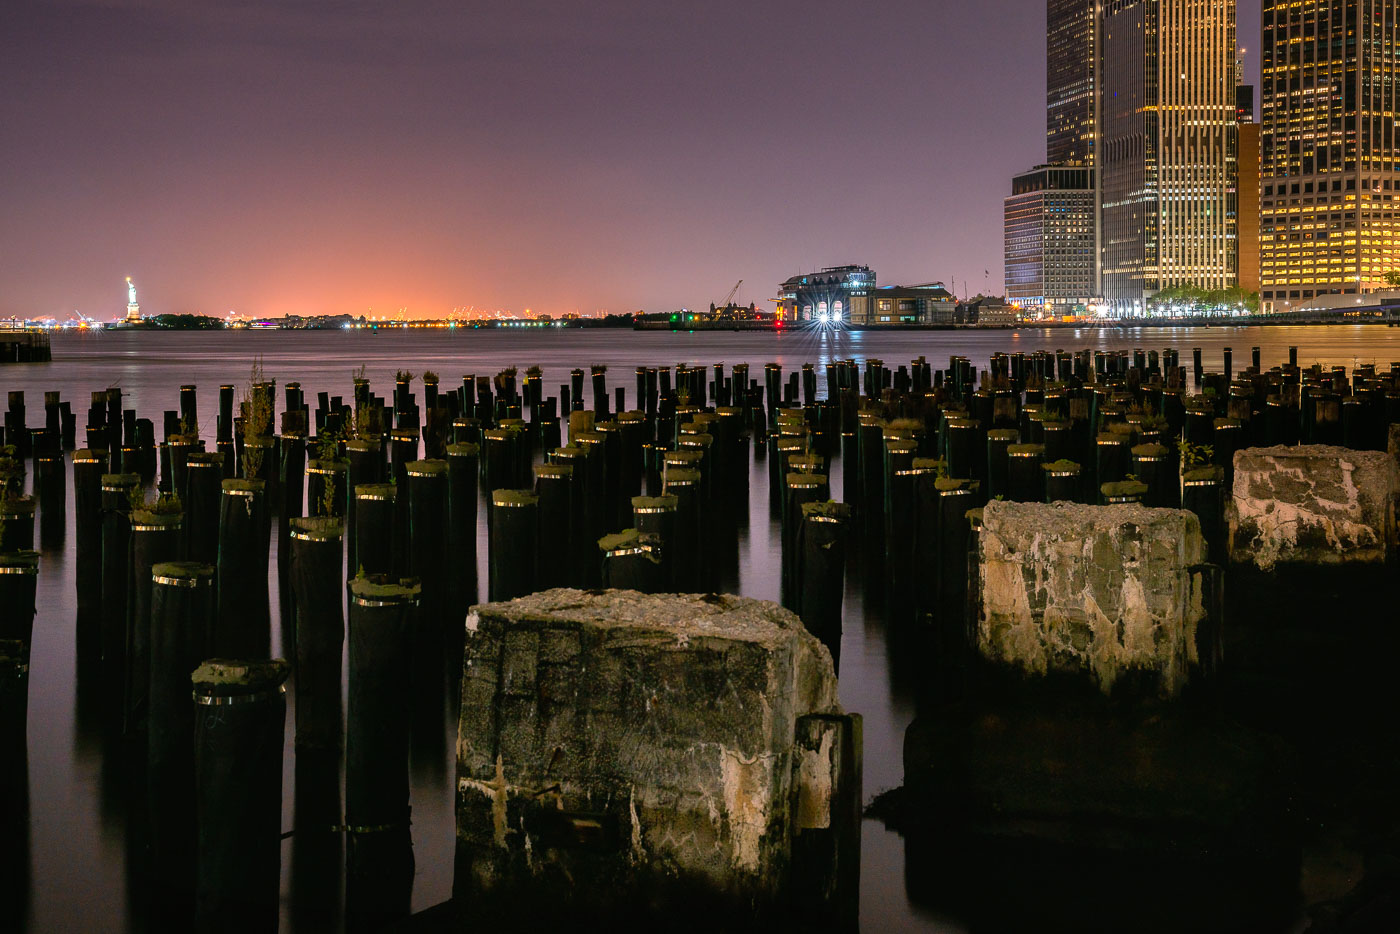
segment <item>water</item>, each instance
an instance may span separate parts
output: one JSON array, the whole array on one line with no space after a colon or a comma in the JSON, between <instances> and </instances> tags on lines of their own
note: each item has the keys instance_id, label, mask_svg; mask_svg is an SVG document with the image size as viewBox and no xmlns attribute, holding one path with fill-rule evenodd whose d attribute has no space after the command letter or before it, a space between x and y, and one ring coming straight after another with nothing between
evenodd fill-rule
<instances>
[{"instance_id":1,"label":"water","mask_svg":"<svg viewBox=\"0 0 1400 934\"><path fill-rule=\"evenodd\" d=\"M63 334L53 338L53 362L0 369L0 391L25 390L31 425L42 419L42 392L59 389L77 413L80 436L91 390L120 386L124 404L160 425L161 411L177 408L180 383L200 386L201 432L212 447L219 384L246 385L254 359L280 384L297 379L310 399L322 391L349 398L352 377L362 365L380 395L388 393L396 370L436 371L448 389L464 374L491 375L507 365L543 367L545 393L554 396L572 368L607 363L609 387L624 387L633 405L635 365L747 363L759 379L765 362L780 362L787 373L810 361L824 384L823 363L833 359L879 358L892 368L923 354L938 368L953 354L967 355L980 369L996 350L1179 348L1185 361L1200 346L1207 370L1220 369L1224 347L1233 347L1236 370L1247 367L1251 347L1260 346L1265 367L1283 362L1289 345L1298 345L1300 363L1387 365L1400 357L1400 331L1374 326L1341 327L897 332L676 333L616 331L483 331L146 333ZM153 930L141 907L146 894L127 870L126 810L111 745L92 721L90 705L111 702L80 696L74 637L75 604L73 510L64 544L43 549L29 691L30 888L25 917L32 932ZM901 783L903 734L914 716L914 689L903 666L895 668L878 609L866 607L858 565L848 574L840 674L840 701L865 716L864 785L867 798ZM438 903L450 896L453 850L453 723L445 723L441 762L414 762L412 797L417 875L412 896L415 911ZM910 901L902 838L869 819L863 828L861 928L952 932L968 930L962 921ZM753 469L748 528L741 531L738 591L750 597L778 599L779 532L768 516L765 466ZM288 720L283 827L291 828L291 724ZM283 930L299 930L286 905L290 841L283 847ZM486 581L484 532L479 538L479 580ZM277 582L274 564L269 567L275 623ZM832 490L841 490L839 459L833 469Z\"/></svg>"}]
</instances>

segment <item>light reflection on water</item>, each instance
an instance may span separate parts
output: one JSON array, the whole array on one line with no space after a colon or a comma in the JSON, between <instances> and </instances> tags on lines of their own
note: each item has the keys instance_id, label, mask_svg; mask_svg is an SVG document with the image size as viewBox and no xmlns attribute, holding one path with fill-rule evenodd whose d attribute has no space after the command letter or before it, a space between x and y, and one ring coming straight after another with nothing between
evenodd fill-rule
<instances>
[{"instance_id":1,"label":"light reflection on water","mask_svg":"<svg viewBox=\"0 0 1400 934\"><path fill-rule=\"evenodd\" d=\"M0 390L25 390L30 424L42 419L42 392L58 389L77 413L80 439L91 391L116 385L123 390L123 404L160 426L162 410L176 408L181 383L198 384L202 434L212 446L219 384L245 385L253 359L279 384L297 379L313 405L318 391L349 398L351 376L362 365L380 395L388 393L396 370L437 371L448 390L465 374L490 375L508 365L543 367L545 393L555 396L571 368L606 362L609 388L624 387L633 406L636 365L750 363L750 376L761 380L763 363L780 362L786 376L807 361L816 364L820 395L825 395L825 364L837 359L881 359L892 369L922 355L937 369L958 353L982 368L995 350L1179 348L1185 361L1200 346L1207 370L1220 368L1225 346L1233 347L1236 370L1249 366L1250 347L1261 346L1265 368L1286 360L1288 345L1299 345L1300 363L1387 365L1400 357L1400 332L1374 325L1325 328L1256 328L890 332L790 331L779 334L614 331L300 332L62 334L53 338L54 362L0 369ZM132 884L126 875L125 812L91 708L114 702L108 697L79 698L74 635L73 509L69 507L64 547L43 549L31 669L29 731L32 884L28 925L35 931L134 930ZM864 715L864 786L867 798L901 782L903 735L914 714L911 686L892 673L882 619L867 603L854 567L846 591L840 693L844 707ZM417 875L412 903L417 911L450 895L453 850L452 786L455 724L446 723L440 763L415 762L412 791ZM958 931L962 926L911 906L905 890L902 840L875 821L864 822L861 913L863 929ZM739 591L750 597L778 599L778 533L768 514L766 464L752 467L748 527L740 526ZM288 721L283 827L291 827L292 732ZM487 580L484 520L478 536L478 581ZM274 561L268 572L276 626L277 578ZM284 902L291 843L283 848ZM839 459L833 467L832 490L841 490ZM284 908L284 931L294 929Z\"/></svg>"}]
</instances>

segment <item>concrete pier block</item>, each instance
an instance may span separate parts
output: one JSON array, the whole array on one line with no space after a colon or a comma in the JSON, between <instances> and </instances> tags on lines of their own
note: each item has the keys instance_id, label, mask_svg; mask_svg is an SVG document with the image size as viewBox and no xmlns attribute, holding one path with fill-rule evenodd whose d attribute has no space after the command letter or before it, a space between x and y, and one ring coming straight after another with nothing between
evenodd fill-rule
<instances>
[{"instance_id":1,"label":"concrete pier block","mask_svg":"<svg viewBox=\"0 0 1400 934\"><path fill-rule=\"evenodd\" d=\"M1233 494L1228 509L1230 558L1233 563L1271 572L1281 565L1338 566L1383 565L1395 542L1395 502L1400 490L1400 470L1394 457L1386 452L1357 450L1319 445L1246 448L1235 453Z\"/></svg>"},{"instance_id":2,"label":"concrete pier block","mask_svg":"<svg viewBox=\"0 0 1400 934\"><path fill-rule=\"evenodd\" d=\"M501 906L517 921L522 904L550 911L647 913L691 903L748 914L789 909L794 899L817 911L809 880L795 877L793 856L806 832L858 819L860 718L841 713L830 655L793 614L771 603L741 597L554 589L513 600L476 606L468 616L458 753L456 901ZM839 734L803 725L810 716L847 722ZM850 870L833 857L829 880ZM854 763L838 774L830 762Z\"/></svg>"},{"instance_id":3,"label":"concrete pier block","mask_svg":"<svg viewBox=\"0 0 1400 934\"><path fill-rule=\"evenodd\" d=\"M1198 629L1208 616L1208 574L1201 567L1207 551L1196 515L1184 510L1148 508L1140 505L1090 506L1067 504L1029 504L992 501L985 506L979 549L980 610L976 639L979 653L987 660L1033 676L1066 674L1089 679L1103 694L1111 693L1116 684L1129 682L1145 693L1168 697L1178 695L1202 661L1197 645Z\"/></svg>"}]
</instances>

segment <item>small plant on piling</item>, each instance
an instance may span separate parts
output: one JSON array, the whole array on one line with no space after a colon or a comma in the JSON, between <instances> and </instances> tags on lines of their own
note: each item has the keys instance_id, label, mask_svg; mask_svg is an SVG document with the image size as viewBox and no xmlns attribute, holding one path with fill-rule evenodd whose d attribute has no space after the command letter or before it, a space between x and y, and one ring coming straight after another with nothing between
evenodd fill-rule
<instances>
[{"instance_id":1,"label":"small plant on piling","mask_svg":"<svg viewBox=\"0 0 1400 934\"><path fill-rule=\"evenodd\" d=\"M244 478L249 479L257 478L261 470L264 452L261 445L252 443L261 440L270 434L273 413L268 394L262 388L266 381L260 357L255 359L251 367L249 384L245 387L241 408L243 412L242 430Z\"/></svg>"},{"instance_id":2,"label":"small plant on piling","mask_svg":"<svg viewBox=\"0 0 1400 934\"><path fill-rule=\"evenodd\" d=\"M1179 445L1182 470L1188 470L1209 465L1213 462L1214 450L1212 445L1194 444L1183 439Z\"/></svg>"},{"instance_id":3,"label":"small plant on piling","mask_svg":"<svg viewBox=\"0 0 1400 934\"><path fill-rule=\"evenodd\" d=\"M416 377L411 371L401 370L396 371L395 379L397 383L410 384Z\"/></svg>"},{"instance_id":4,"label":"small plant on piling","mask_svg":"<svg viewBox=\"0 0 1400 934\"><path fill-rule=\"evenodd\" d=\"M0 502L12 491L19 492L23 482L24 470L23 463L15 456L15 446L7 445L0 449Z\"/></svg>"},{"instance_id":5,"label":"small plant on piling","mask_svg":"<svg viewBox=\"0 0 1400 934\"><path fill-rule=\"evenodd\" d=\"M436 372L429 370L425 370L422 376L423 382L426 384L438 385L439 381L439 377Z\"/></svg>"},{"instance_id":6,"label":"small plant on piling","mask_svg":"<svg viewBox=\"0 0 1400 934\"><path fill-rule=\"evenodd\" d=\"M338 460L340 436L337 432L326 430L318 434L316 441L316 456L324 467ZM337 500L336 477L334 473L325 473L323 477L323 486L320 506L322 516L334 516Z\"/></svg>"},{"instance_id":7,"label":"small plant on piling","mask_svg":"<svg viewBox=\"0 0 1400 934\"><path fill-rule=\"evenodd\" d=\"M127 497L129 510L133 512L138 510L163 515L173 515L183 512L183 504L178 494L154 491L138 486L133 486L128 489Z\"/></svg>"}]
</instances>

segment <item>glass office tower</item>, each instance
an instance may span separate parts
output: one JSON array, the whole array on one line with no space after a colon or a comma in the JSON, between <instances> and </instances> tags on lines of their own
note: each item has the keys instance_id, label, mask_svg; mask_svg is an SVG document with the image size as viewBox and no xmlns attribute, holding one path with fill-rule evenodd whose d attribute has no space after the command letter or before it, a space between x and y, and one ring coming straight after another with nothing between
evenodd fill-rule
<instances>
[{"instance_id":1,"label":"glass office tower","mask_svg":"<svg viewBox=\"0 0 1400 934\"><path fill-rule=\"evenodd\" d=\"M1262 8L1260 158L1260 261L1261 297L1280 311L1322 294L1362 292L1385 288L1384 274L1400 268L1400 229L1395 218L1400 191L1396 54L1400 43L1398 0L1264 0Z\"/></svg>"},{"instance_id":2,"label":"glass office tower","mask_svg":"<svg viewBox=\"0 0 1400 934\"><path fill-rule=\"evenodd\" d=\"M1118 315L1143 312L1147 297L1166 287L1188 284L1211 290L1232 287L1237 283L1235 15L1234 0L1104 0L1098 31L1096 182L1100 231L1099 293Z\"/></svg>"}]
</instances>

